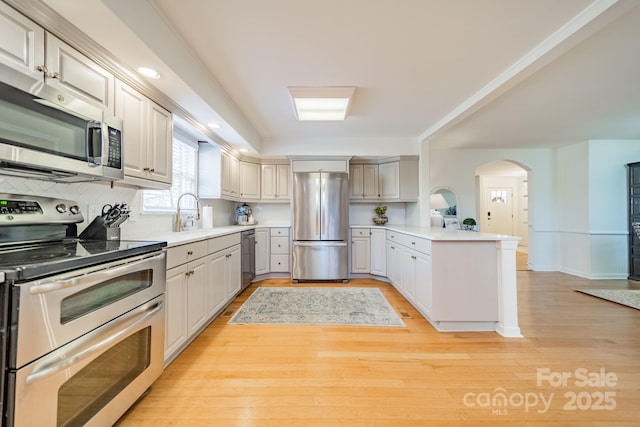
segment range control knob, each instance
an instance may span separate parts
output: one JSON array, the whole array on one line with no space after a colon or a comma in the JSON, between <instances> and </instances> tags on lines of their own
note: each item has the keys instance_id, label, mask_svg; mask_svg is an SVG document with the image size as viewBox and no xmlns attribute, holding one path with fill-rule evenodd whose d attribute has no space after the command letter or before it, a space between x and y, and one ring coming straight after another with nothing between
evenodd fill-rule
<instances>
[{"instance_id":1,"label":"range control knob","mask_svg":"<svg viewBox=\"0 0 640 427\"><path fill-rule=\"evenodd\" d=\"M66 205L61 203L61 204L56 205L55 209L56 209L57 212L62 213L66 212L67 210L67 209Z\"/></svg>"},{"instance_id":2,"label":"range control knob","mask_svg":"<svg viewBox=\"0 0 640 427\"><path fill-rule=\"evenodd\" d=\"M79 206L76 205L72 205L69 209L70 213L75 215L79 213L80 211L80 210Z\"/></svg>"}]
</instances>

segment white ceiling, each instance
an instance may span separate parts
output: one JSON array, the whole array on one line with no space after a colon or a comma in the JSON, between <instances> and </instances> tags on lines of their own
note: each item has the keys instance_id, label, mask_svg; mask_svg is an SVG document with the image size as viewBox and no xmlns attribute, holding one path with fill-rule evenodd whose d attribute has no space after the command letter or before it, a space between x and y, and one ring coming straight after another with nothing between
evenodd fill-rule
<instances>
[{"instance_id":1,"label":"white ceiling","mask_svg":"<svg viewBox=\"0 0 640 427\"><path fill-rule=\"evenodd\" d=\"M133 69L145 64L158 68L164 77L153 83L203 123L216 119L225 125L216 133L235 146L249 146L261 155L325 154L369 156L418 154L419 141L428 137L436 147L471 147L480 148L557 146L590 139L640 139L640 9L636 0L320 0L84 0L43 0ZM297 122L286 86L356 86L358 90L348 117L344 122Z\"/></svg>"}]
</instances>

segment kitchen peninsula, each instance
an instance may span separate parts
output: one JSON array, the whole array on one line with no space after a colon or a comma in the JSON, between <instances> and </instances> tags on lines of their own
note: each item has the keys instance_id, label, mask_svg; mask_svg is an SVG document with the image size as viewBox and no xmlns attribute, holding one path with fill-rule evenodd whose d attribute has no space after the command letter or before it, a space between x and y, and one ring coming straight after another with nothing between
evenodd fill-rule
<instances>
[{"instance_id":1,"label":"kitchen peninsula","mask_svg":"<svg viewBox=\"0 0 640 427\"><path fill-rule=\"evenodd\" d=\"M515 254L519 237L474 232L399 225L373 226L352 226L352 248L356 247L358 236L363 236L365 247L369 237L370 273L386 277L407 300L439 331L445 332L462 331L495 331L504 337L522 337L518 324L517 293ZM356 249L352 255L352 269L359 256Z\"/></svg>"}]
</instances>

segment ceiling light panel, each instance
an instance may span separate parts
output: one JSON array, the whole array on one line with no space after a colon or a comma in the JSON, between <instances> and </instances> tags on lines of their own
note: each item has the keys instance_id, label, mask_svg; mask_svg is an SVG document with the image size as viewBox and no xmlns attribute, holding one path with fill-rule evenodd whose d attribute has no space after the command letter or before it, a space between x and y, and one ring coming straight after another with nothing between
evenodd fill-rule
<instances>
[{"instance_id":1,"label":"ceiling light panel","mask_svg":"<svg viewBox=\"0 0 640 427\"><path fill-rule=\"evenodd\" d=\"M303 121L336 121L345 120L351 100L355 91L355 87L289 87L289 89L293 102L298 120Z\"/></svg>"}]
</instances>

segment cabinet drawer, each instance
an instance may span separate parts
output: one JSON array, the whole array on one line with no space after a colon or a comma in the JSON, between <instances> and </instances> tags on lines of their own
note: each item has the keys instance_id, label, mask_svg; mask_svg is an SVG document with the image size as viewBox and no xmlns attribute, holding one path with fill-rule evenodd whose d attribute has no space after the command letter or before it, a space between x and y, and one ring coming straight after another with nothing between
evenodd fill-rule
<instances>
[{"instance_id":1,"label":"cabinet drawer","mask_svg":"<svg viewBox=\"0 0 640 427\"><path fill-rule=\"evenodd\" d=\"M239 232L231 234L213 238L208 240L208 253L210 254L227 248L241 243L241 236Z\"/></svg>"},{"instance_id":2,"label":"cabinet drawer","mask_svg":"<svg viewBox=\"0 0 640 427\"><path fill-rule=\"evenodd\" d=\"M289 255L272 255L271 258L271 269L270 267L271 272L289 272Z\"/></svg>"},{"instance_id":3,"label":"cabinet drawer","mask_svg":"<svg viewBox=\"0 0 640 427\"><path fill-rule=\"evenodd\" d=\"M278 237L271 237L271 254L289 254L289 237L282 237L276 236Z\"/></svg>"},{"instance_id":4,"label":"cabinet drawer","mask_svg":"<svg viewBox=\"0 0 640 427\"><path fill-rule=\"evenodd\" d=\"M419 252L429 255L431 254L431 241L423 238L419 238L414 236L408 235L402 235L403 243L406 246Z\"/></svg>"},{"instance_id":5,"label":"cabinet drawer","mask_svg":"<svg viewBox=\"0 0 640 427\"><path fill-rule=\"evenodd\" d=\"M370 236L370 229L366 228L353 228L352 231L352 237L366 237Z\"/></svg>"},{"instance_id":6,"label":"cabinet drawer","mask_svg":"<svg viewBox=\"0 0 640 427\"><path fill-rule=\"evenodd\" d=\"M277 228L271 228L270 231L270 235L273 236L289 236L289 228L281 227Z\"/></svg>"},{"instance_id":7,"label":"cabinet drawer","mask_svg":"<svg viewBox=\"0 0 640 427\"><path fill-rule=\"evenodd\" d=\"M387 230L386 235L387 240L393 241L400 244L404 241L402 239L403 235L402 234L394 231Z\"/></svg>"},{"instance_id":8,"label":"cabinet drawer","mask_svg":"<svg viewBox=\"0 0 640 427\"><path fill-rule=\"evenodd\" d=\"M174 267L207 255L207 241L205 240L182 245L171 247L167 249L167 270Z\"/></svg>"}]
</instances>

